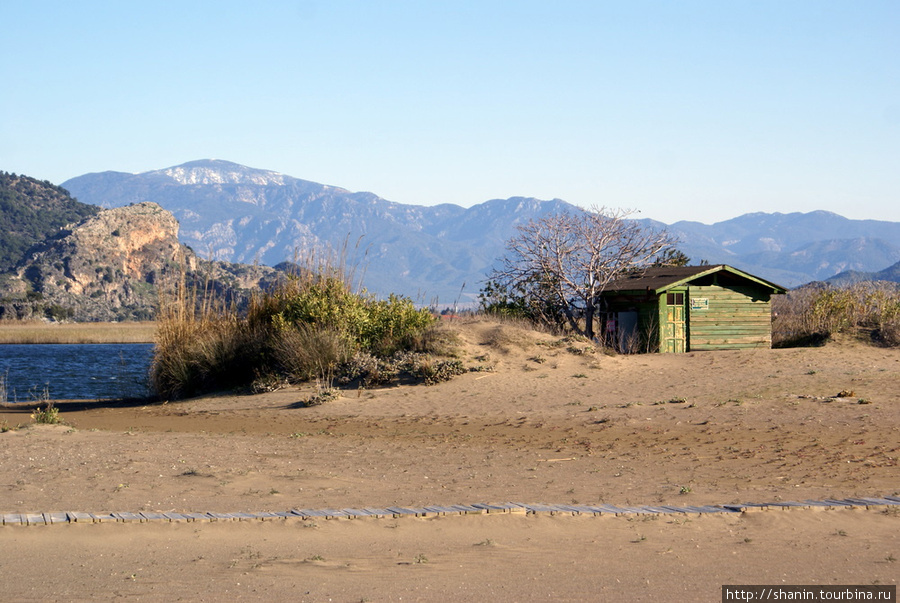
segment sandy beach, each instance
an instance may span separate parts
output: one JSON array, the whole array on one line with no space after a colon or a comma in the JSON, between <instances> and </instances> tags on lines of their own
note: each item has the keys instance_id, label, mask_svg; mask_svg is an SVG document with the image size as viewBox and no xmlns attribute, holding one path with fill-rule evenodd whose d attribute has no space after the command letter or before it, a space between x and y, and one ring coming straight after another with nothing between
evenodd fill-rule
<instances>
[{"instance_id":1,"label":"sandy beach","mask_svg":"<svg viewBox=\"0 0 900 603\"><path fill-rule=\"evenodd\" d=\"M491 322L460 324L466 365L487 368L438 385L344 391L342 398L310 409L296 406L312 392L308 386L255 395L224 394L162 404L113 405L59 402L64 425L32 425L27 408L0 408L0 425L24 427L0 433L0 513L149 511L210 512L465 504L499 502L683 506L897 495L900 446L900 351L843 340L818 348L705 352L679 355L607 355L578 343ZM81 600L125 597L153 601L283 600L322 601L645 600L720 601L722 584L896 584L900 560L900 506L828 510L798 509L711 515L584 516L515 514L318 520L116 523L0 527L0 566L7 600Z\"/></svg>"}]
</instances>

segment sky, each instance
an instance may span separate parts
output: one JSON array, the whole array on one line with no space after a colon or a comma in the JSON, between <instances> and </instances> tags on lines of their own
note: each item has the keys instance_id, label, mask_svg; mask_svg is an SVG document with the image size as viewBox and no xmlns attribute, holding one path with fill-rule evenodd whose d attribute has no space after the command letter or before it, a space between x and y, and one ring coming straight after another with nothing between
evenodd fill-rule
<instances>
[{"instance_id":1,"label":"sky","mask_svg":"<svg viewBox=\"0 0 900 603\"><path fill-rule=\"evenodd\" d=\"M464 206L515 196L562 199L584 207L624 208L666 223L689 219L709 224L751 212L831 211L850 218L900 221L900 3L895 0L707 0L651 1L415 0L94 1L0 0L0 169L57 183L92 171L144 172L205 158L223 159L409 204L453 203Z\"/></svg>"}]
</instances>

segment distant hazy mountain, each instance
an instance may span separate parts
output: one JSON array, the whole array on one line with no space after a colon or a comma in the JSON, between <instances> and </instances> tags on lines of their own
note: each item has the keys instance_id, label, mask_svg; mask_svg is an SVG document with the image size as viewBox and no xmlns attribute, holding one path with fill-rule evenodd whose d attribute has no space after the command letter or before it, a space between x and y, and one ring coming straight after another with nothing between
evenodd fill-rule
<instances>
[{"instance_id":1,"label":"distant hazy mountain","mask_svg":"<svg viewBox=\"0 0 900 603\"><path fill-rule=\"evenodd\" d=\"M841 286L848 285L864 281L887 281L896 283L900 283L900 261L882 270L874 272L865 272L853 270L842 272L826 280L831 285Z\"/></svg>"},{"instance_id":2,"label":"distant hazy mountain","mask_svg":"<svg viewBox=\"0 0 900 603\"><path fill-rule=\"evenodd\" d=\"M668 230L682 241L680 248L695 261L704 259L712 263L727 263L785 286L792 287L812 281L824 280L845 270L876 271L900 260L900 223L874 220L851 220L827 211L815 211L808 213L753 213L710 225L683 221L668 226Z\"/></svg>"},{"instance_id":3,"label":"distant hazy mountain","mask_svg":"<svg viewBox=\"0 0 900 603\"><path fill-rule=\"evenodd\" d=\"M436 298L446 305L458 297L464 282L467 295L463 299L474 297L487 268L502 251L505 240L515 232L515 226L541 214L572 206L563 202L520 198L489 201L468 209L453 205L419 206L394 203L367 192L354 192L218 160L205 160L141 174L110 172L84 175L67 181L64 185L80 200L108 208L152 200L173 213L181 224L180 239L202 256L237 262L274 265L326 246L338 252L347 246L346 259L364 273L365 283L371 291L402 293L426 302Z\"/></svg>"},{"instance_id":4,"label":"distant hazy mountain","mask_svg":"<svg viewBox=\"0 0 900 603\"><path fill-rule=\"evenodd\" d=\"M180 239L203 257L274 265L323 246L336 250L347 248L346 259L364 272L366 286L373 291L402 293L421 301L453 302L465 283L464 300L473 298L482 285L483 277L519 224L546 213L577 209L562 200L543 201L531 198L494 199L468 208L452 205L424 206L393 203L368 192L354 192L219 160L204 160L140 174L109 172L83 175L62 184L81 201L111 208L151 200L172 212L181 223ZM683 221L667 226L681 240L680 248L696 262L727 263L790 288L814 280L824 280L844 270L876 271L900 260L900 223L866 220L850 220L826 211L802 214L754 213L711 225ZM666 227L661 223L643 219L646 226Z\"/></svg>"}]
</instances>

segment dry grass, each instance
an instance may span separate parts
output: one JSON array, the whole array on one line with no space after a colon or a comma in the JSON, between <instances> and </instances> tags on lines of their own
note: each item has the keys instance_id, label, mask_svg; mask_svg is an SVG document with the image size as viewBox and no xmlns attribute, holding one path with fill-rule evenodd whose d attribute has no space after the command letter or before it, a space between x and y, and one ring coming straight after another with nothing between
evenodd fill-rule
<instances>
[{"instance_id":1,"label":"dry grass","mask_svg":"<svg viewBox=\"0 0 900 603\"><path fill-rule=\"evenodd\" d=\"M900 286L894 283L876 282L867 282L843 287L804 287L773 299L773 346L786 347L820 344L836 334L864 335L884 345L895 347L900 345Z\"/></svg>"},{"instance_id":2,"label":"dry grass","mask_svg":"<svg viewBox=\"0 0 900 603\"><path fill-rule=\"evenodd\" d=\"M36 321L2 321L0 325L0 344L74 344L97 343L153 343L156 332L156 322L81 323L48 323Z\"/></svg>"},{"instance_id":3,"label":"dry grass","mask_svg":"<svg viewBox=\"0 0 900 603\"><path fill-rule=\"evenodd\" d=\"M259 328L240 319L233 308L225 307L206 296L199 302L199 292L181 281L175 285L173 292L161 295L156 344L150 379L154 391L163 398L173 399L253 381L260 352L260 340L264 335Z\"/></svg>"},{"instance_id":4,"label":"dry grass","mask_svg":"<svg viewBox=\"0 0 900 603\"><path fill-rule=\"evenodd\" d=\"M562 335L545 326L525 318L506 316L494 313L485 313L463 319L461 324L465 324L469 330L478 335L480 344L500 353L506 355L518 350L526 351L538 344L558 339Z\"/></svg>"},{"instance_id":5,"label":"dry grass","mask_svg":"<svg viewBox=\"0 0 900 603\"><path fill-rule=\"evenodd\" d=\"M523 350L528 350L534 345L535 340L529 331L524 328L506 324L501 324L491 329L487 334L485 343L490 347L495 349L506 355L516 348Z\"/></svg>"},{"instance_id":6,"label":"dry grass","mask_svg":"<svg viewBox=\"0 0 900 603\"><path fill-rule=\"evenodd\" d=\"M315 379L329 387L333 381L336 368L339 364L349 361L351 350L347 341L337 331L308 324L300 324L282 330L274 334L272 346L275 359L290 379L297 381L304 381Z\"/></svg>"}]
</instances>

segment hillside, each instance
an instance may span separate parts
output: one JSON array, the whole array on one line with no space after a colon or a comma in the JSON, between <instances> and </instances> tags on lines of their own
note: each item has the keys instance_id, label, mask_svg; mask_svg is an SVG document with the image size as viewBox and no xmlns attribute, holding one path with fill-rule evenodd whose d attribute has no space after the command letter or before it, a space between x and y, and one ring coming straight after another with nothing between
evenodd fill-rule
<instances>
[{"instance_id":1,"label":"hillside","mask_svg":"<svg viewBox=\"0 0 900 603\"><path fill-rule=\"evenodd\" d=\"M181 224L181 240L203 256L224 260L274 265L316 249L330 249L360 270L366 286L379 294L402 293L419 301L448 303L462 296L463 301L474 299L487 273L518 225L550 212L580 210L564 201L518 197L490 200L466 208L449 204L432 206L396 204L369 192L356 192L219 160L199 160L164 169L136 174L105 172L80 176L63 183L81 199L107 208L152 200L173 213ZM668 225L651 220L641 220L647 227L666 228L681 240L679 247L696 262L726 263L788 287L826 279L844 270L877 271L900 260L900 223L872 220L851 220L826 211L806 213L754 213L710 225L684 221Z\"/></svg>"},{"instance_id":2,"label":"hillside","mask_svg":"<svg viewBox=\"0 0 900 603\"><path fill-rule=\"evenodd\" d=\"M0 255L0 273L11 269L31 246L53 235L64 226L95 214L99 211L98 207L78 202L63 188L44 181L0 171Z\"/></svg>"},{"instance_id":3,"label":"hillside","mask_svg":"<svg viewBox=\"0 0 900 603\"><path fill-rule=\"evenodd\" d=\"M850 285L856 283L864 281L885 281L889 282L900 283L900 261L882 270L874 272L848 271L842 272L825 281L830 284L838 286Z\"/></svg>"},{"instance_id":4,"label":"hillside","mask_svg":"<svg viewBox=\"0 0 900 603\"><path fill-rule=\"evenodd\" d=\"M14 269L3 276L0 306L0 318L35 318L72 319L81 321L146 320L154 317L159 299L160 286L170 287L183 278L190 285L212 291L237 304L246 303L252 289L267 286L277 279L279 273L272 268L200 260L178 240L178 225L171 213L152 203L143 203L132 206L103 210L77 224L73 224L30 250Z\"/></svg>"}]
</instances>

